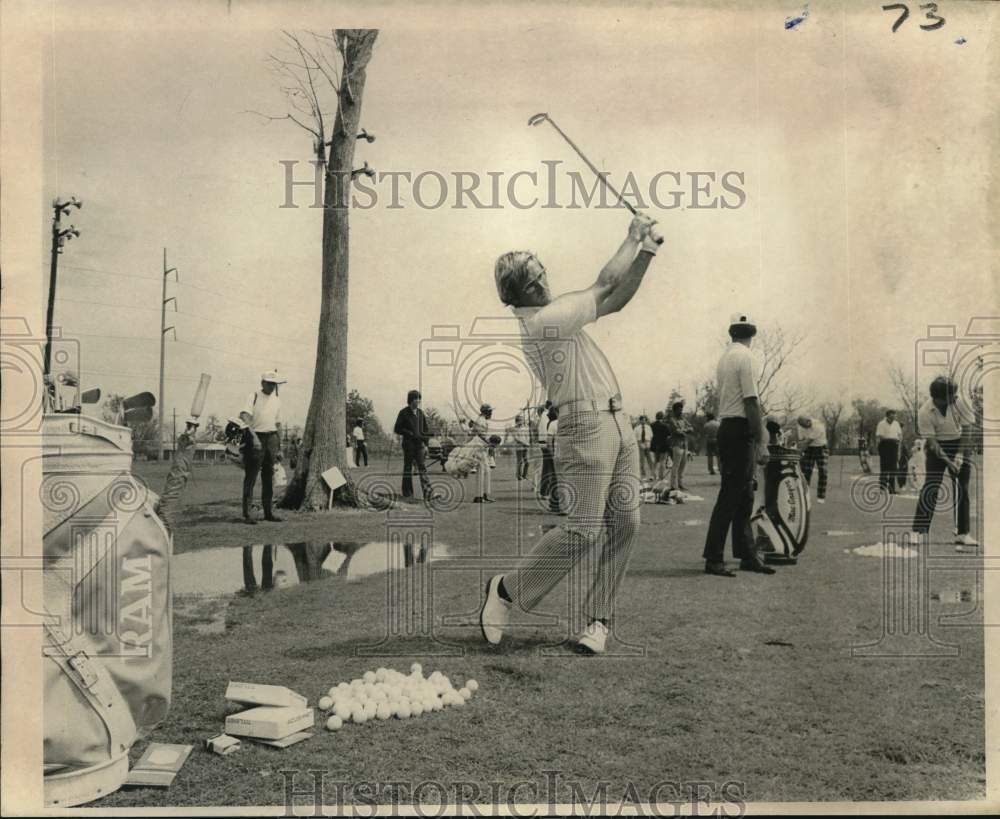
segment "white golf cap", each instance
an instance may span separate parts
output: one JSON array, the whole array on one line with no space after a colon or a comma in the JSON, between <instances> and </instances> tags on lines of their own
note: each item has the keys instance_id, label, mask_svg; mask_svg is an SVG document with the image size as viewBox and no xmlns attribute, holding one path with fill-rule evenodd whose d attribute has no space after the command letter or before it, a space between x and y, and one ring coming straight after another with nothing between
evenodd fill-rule
<instances>
[{"instance_id":1,"label":"white golf cap","mask_svg":"<svg viewBox=\"0 0 1000 819\"><path fill-rule=\"evenodd\" d=\"M730 315L730 326L746 326L756 328L756 325L751 315L748 313L737 312Z\"/></svg>"},{"instance_id":2,"label":"white golf cap","mask_svg":"<svg viewBox=\"0 0 1000 819\"><path fill-rule=\"evenodd\" d=\"M278 384L282 384L287 383L285 379L281 378L276 370L273 370L262 373L261 377L261 381L266 381Z\"/></svg>"}]
</instances>

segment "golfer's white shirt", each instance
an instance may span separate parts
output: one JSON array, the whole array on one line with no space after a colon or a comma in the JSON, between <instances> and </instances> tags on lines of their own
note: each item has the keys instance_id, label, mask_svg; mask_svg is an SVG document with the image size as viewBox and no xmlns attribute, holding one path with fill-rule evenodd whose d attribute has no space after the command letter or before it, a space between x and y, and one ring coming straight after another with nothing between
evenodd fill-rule
<instances>
[{"instance_id":1,"label":"golfer's white shirt","mask_svg":"<svg viewBox=\"0 0 1000 819\"><path fill-rule=\"evenodd\" d=\"M942 414L935 404L932 399L928 399L919 409L917 417L918 433L925 438L934 438L940 441L951 441L959 439L962 433L961 424L955 405L948 406L946 414Z\"/></svg>"},{"instance_id":2,"label":"golfer's white shirt","mask_svg":"<svg viewBox=\"0 0 1000 819\"><path fill-rule=\"evenodd\" d=\"M511 310L520 320L522 335L521 344L530 367L544 387L546 396L557 407L576 400L590 400L603 405L620 394L619 384L604 354L582 327L597 320L596 297L588 290L563 294L544 307L516 307Z\"/></svg>"},{"instance_id":3,"label":"golfer's white shirt","mask_svg":"<svg viewBox=\"0 0 1000 819\"><path fill-rule=\"evenodd\" d=\"M807 427L797 424L797 438L803 447L823 447L828 445L827 437L825 425L814 419L812 419L811 427Z\"/></svg>"},{"instance_id":4,"label":"golfer's white shirt","mask_svg":"<svg viewBox=\"0 0 1000 819\"><path fill-rule=\"evenodd\" d=\"M750 350L746 345L736 342L730 342L717 365L717 382L719 394L719 418L747 418L743 399L758 396L753 358Z\"/></svg>"},{"instance_id":5,"label":"golfer's white shirt","mask_svg":"<svg viewBox=\"0 0 1000 819\"><path fill-rule=\"evenodd\" d=\"M277 431L277 425L281 423L280 399L276 392L266 395L259 391L249 396L243 411L252 416L251 429L256 432L273 432Z\"/></svg>"},{"instance_id":6,"label":"golfer's white shirt","mask_svg":"<svg viewBox=\"0 0 1000 819\"><path fill-rule=\"evenodd\" d=\"M352 432L354 440L363 442L365 440L365 436L362 427L355 426Z\"/></svg>"},{"instance_id":7,"label":"golfer's white shirt","mask_svg":"<svg viewBox=\"0 0 1000 819\"><path fill-rule=\"evenodd\" d=\"M899 441L902 437L902 432L901 427L898 421L889 422L884 417L878 424L876 430L876 437L880 439Z\"/></svg>"}]
</instances>

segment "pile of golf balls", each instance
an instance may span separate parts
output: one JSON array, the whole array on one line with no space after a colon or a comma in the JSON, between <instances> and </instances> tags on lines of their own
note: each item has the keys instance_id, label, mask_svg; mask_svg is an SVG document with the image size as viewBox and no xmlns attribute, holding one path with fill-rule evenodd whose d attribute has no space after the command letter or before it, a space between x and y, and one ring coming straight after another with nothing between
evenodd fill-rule
<instances>
[{"instance_id":1,"label":"pile of golf balls","mask_svg":"<svg viewBox=\"0 0 1000 819\"><path fill-rule=\"evenodd\" d=\"M374 671L367 671L359 678L333 686L318 701L319 710L329 715L326 724L328 730L337 731L350 722L362 724L370 720L407 719L442 710L450 706L463 707L479 688L477 681L471 678L456 690L448 677L436 670L425 678L420 663L412 663L409 675L393 669L379 668Z\"/></svg>"}]
</instances>

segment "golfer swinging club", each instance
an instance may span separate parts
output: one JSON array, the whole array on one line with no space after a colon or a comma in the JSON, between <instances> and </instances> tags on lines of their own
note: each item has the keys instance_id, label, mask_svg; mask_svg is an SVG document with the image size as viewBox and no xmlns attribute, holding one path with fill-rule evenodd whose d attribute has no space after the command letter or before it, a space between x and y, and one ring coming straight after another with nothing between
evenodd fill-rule
<instances>
[{"instance_id":1,"label":"golfer swinging club","mask_svg":"<svg viewBox=\"0 0 1000 819\"><path fill-rule=\"evenodd\" d=\"M521 343L527 360L560 414L556 465L563 491L569 498L569 515L562 525L549 531L523 560L515 573L491 577L479 618L484 638L493 645L501 642L515 597L522 610L531 611L594 546L600 547L595 575L584 605L589 624L576 641L580 652L596 654L604 651L617 588L623 576L641 518L636 500L639 477L639 450L627 414L623 412L618 382L605 356L583 328L601 317L621 310L634 296L661 241L650 218L640 214L631 221L627 237L590 288L552 298L544 267L534 255L525 251L507 252L496 262L495 281L500 300L521 320Z\"/></svg>"}]
</instances>

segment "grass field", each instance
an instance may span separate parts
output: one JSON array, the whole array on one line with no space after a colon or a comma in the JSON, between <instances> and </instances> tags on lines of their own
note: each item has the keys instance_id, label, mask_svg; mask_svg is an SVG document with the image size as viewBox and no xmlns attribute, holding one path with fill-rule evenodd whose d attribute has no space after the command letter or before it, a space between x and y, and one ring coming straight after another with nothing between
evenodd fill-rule
<instances>
[{"instance_id":1,"label":"grass field","mask_svg":"<svg viewBox=\"0 0 1000 819\"><path fill-rule=\"evenodd\" d=\"M151 740L199 745L170 789L122 790L94 806L283 805L287 770L326 770L328 802L336 802L336 783L382 783L375 792L339 791L347 802L407 800L417 782L439 782L449 799L504 802L509 794L491 783L525 782L512 798L522 802L592 799L606 782L607 799L676 799L656 783L709 783L710 798L724 799L723 783L746 801L977 799L985 796L983 631L974 555L954 556L948 514L938 514L930 555L952 562L931 571L912 607L927 614L926 629L912 630L901 644L884 640L883 561L846 552L881 539L884 512L862 512L851 500L857 460L833 458L828 503L814 507L810 540L800 562L769 577L742 572L734 579L705 576L700 555L718 479L707 475L703 458L693 464L687 486L706 500L675 506L645 504L641 530L621 592L610 657L580 658L567 647L567 594L558 587L544 607L551 618L523 616L508 642L497 650L482 643L476 620L484 580L517 553L517 531L528 548L543 526L560 522L527 500L519 513L510 462L501 460L495 482L496 505L462 504L433 518L433 541L447 546L450 559L422 566L433 568L431 637L394 637L363 657L358 649L380 643L390 629L387 598L402 575L375 574L357 581L327 573L319 580L257 595L193 598L176 589L174 695L170 716ZM406 671L414 659L457 680L476 677L482 688L467 706L413 719L350 725L281 751L246 742L236 755L218 758L200 749L202 740L221 731L227 709L222 695L229 679L286 685L315 701L331 685L383 665ZM175 538L176 554L249 544L386 540L387 513L286 514L284 524L239 524L240 472L232 466L198 467ZM951 644L955 657L853 657L851 647L867 643L914 652ZM155 491L161 487L165 466L140 464L136 469ZM914 500L895 499L889 513L912 513ZM392 472L399 464L379 463L366 472ZM307 788L312 780L303 774L294 787ZM438 791L424 788L423 797L435 801Z\"/></svg>"}]
</instances>

